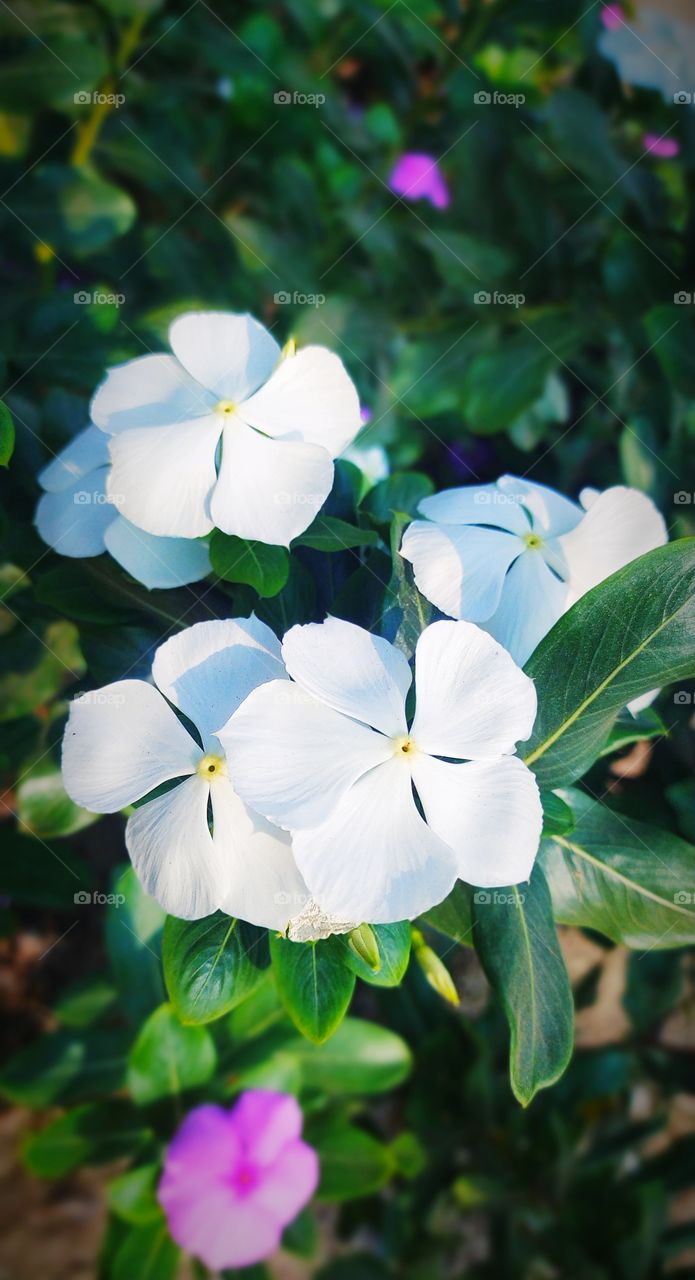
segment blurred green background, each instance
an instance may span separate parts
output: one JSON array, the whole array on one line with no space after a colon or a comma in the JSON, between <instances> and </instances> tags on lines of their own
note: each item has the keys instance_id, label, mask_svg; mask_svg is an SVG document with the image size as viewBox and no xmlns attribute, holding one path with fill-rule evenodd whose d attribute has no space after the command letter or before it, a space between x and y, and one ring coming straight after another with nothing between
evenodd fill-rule
<instances>
[{"instance_id":1,"label":"blurred green background","mask_svg":"<svg viewBox=\"0 0 695 1280\"><path fill-rule=\"evenodd\" d=\"M4 1006L5 1058L56 1025L56 1001L67 1027L101 1016L93 985L89 1013L74 1011L77 975L135 963L156 943L157 929L129 916L138 946L123 960L124 938L104 905L81 915L72 901L76 874L106 893L124 855L118 820L95 822L61 792L57 764L66 700L79 688L146 671L151 650L173 620L249 611L248 593L222 590L147 593L109 564L63 561L43 545L32 526L39 468L87 421L89 397L107 365L163 347L171 316L197 306L252 312L280 338L324 344L342 356L370 415L362 442L386 447L393 468L416 467L441 487L516 472L576 495L583 485L631 484L653 495L674 536L695 532L695 239L695 112L648 83L628 85L600 51L602 6L581 0L395 1L292 0L270 5L109 0L88 4L18 2L0 6L0 259L0 384L17 431L15 454L1 481L0 764L2 770L0 1000ZM322 1218L319 1251L272 1274L339 1280L456 1277L532 1280L632 1280L695 1276L695 1028L690 954L633 955L567 930L563 939L579 1008L577 1057L564 1080L522 1113L508 1091L505 1029L471 953L441 944L463 997L461 1010L447 1009L415 971L399 991L362 990L356 1011L399 1032L416 1052L415 1070L397 1091L364 1104L364 1125L386 1142L407 1129L395 1183L363 1170L365 1194ZM68 1180L59 1192L38 1190L13 1163L17 1139L36 1124L25 1108L47 1103L14 1083L2 1121L7 1280L93 1276L103 1215L101 1182ZM620 765L597 765L596 793L618 792L622 809L695 839L691 701L661 711L671 734L654 748L643 742ZM396 197L387 184L394 163L409 150L437 159L452 196L447 209ZM289 583L308 617L322 614L304 565ZM676 140L680 155L663 159L644 147L645 133ZM349 585L355 561L337 555L334 586ZM674 0L658 9L693 28L695 16ZM282 627L280 597L262 615ZM101 1013L115 996L103 978ZM644 46L645 65L668 56Z\"/></svg>"}]
</instances>

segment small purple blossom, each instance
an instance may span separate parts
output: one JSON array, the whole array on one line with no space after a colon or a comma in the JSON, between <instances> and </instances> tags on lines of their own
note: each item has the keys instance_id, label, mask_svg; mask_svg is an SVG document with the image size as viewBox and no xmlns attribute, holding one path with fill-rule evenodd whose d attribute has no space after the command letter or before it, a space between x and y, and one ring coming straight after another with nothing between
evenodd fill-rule
<instances>
[{"instance_id":1,"label":"small purple blossom","mask_svg":"<svg viewBox=\"0 0 695 1280\"><path fill-rule=\"evenodd\" d=\"M680 145L676 139L648 132L643 135L643 145L645 150L660 158L668 159L672 159L678 156L680 152Z\"/></svg>"},{"instance_id":2,"label":"small purple blossom","mask_svg":"<svg viewBox=\"0 0 695 1280\"><path fill-rule=\"evenodd\" d=\"M158 1195L174 1241L213 1270L248 1266L266 1259L278 1248L284 1227L293 1220L312 1196L318 1183L318 1158L313 1148L301 1140L303 1114L294 1096L263 1090L249 1090L242 1094L230 1110L210 1103L196 1108L186 1116L168 1148Z\"/></svg>"},{"instance_id":3,"label":"small purple blossom","mask_svg":"<svg viewBox=\"0 0 695 1280\"><path fill-rule=\"evenodd\" d=\"M618 29L620 26L625 25L624 12L621 5L614 3L603 6L601 10L601 19L604 26L607 30L612 31Z\"/></svg>"},{"instance_id":4,"label":"small purple blossom","mask_svg":"<svg viewBox=\"0 0 695 1280\"><path fill-rule=\"evenodd\" d=\"M446 181L435 159L426 153L404 153L397 162L387 183L395 193L411 200L428 200L435 208L444 209L450 204L450 195Z\"/></svg>"}]
</instances>

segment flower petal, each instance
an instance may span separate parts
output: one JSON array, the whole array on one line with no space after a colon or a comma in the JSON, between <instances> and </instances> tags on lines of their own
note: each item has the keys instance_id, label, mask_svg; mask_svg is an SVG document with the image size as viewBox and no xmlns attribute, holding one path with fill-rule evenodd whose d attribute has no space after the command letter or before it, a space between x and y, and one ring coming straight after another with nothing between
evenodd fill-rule
<instances>
[{"instance_id":1,"label":"flower petal","mask_svg":"<svg viewBox=\"0 0 695 1280\"><path fill-rule=\"evenodd\" d=\"M135 870L146 892L152 895L167 913L182 919L193 920L205 917L219 908L227 893L229 878L229 852L214 843L209 831L207 815L210 783L196 774L155 799L146 802L129 817L126 827L126 845ZM223 778L213 786L228 786Z\"/></svg>"},{"instance_id":2,"label":"flower petal","mask_svg":"<svg viewBox=\"0 0 695 1280\"><path fill-rule=\"evenodd\" d=\"M208 414L215 403L215 398L190 376L174 357L168 354L154 354L136 358L110 369L92 399L90 410L92 420L106 433L113 434L136 428L165 426L175 422Z\"/></svg>"},{"instance_id":3,"label":"flower petal","mask_svg":"<svg viewBox=\"0 0 695 1280\"><path fill-rule=\"evenodd\" d=\"M667 542L668 536L663 517L649 497L637 490L621 486L616 486L606 490L593 500L582 520L573 530L559 539L567 563L570 597L567 607L600 582L643 554Z\"/></svg>"},{"instance_id":4,"label":"flower petal","mask_svg":"<svg viewBox=\"0 0 695 1280\"><path fill-rule=\"evenodd\" d=\"M165 1205L168 1227L174 1241L186 1251L202 1261L214 1273L250 1266L267 1258L279 1247L283 1225L261 1205L255 1205L250 1196L237 1197L233 1189L220 1180L216 1185L204 1184L204 1192L197 1195L184 1192L169 1196Z\"/></svg>"},{"instance_id":5,"label":"flower petal","mask_svg":"<svg viewBox=\"0 0 695 1280\"><path fill-rule=\"evenodd\" d=\"M303 1114L298 1102L292 1095L261 1089L252 1089L244 1092L239 1098L230 1114L230 1122L241 1144L241 1150L260 1166L271 1165L286 1146L300 1138L303 1125Z\"/></svg>"},{"instance_id":6,"label":"flower petal","mask_svg":"<svg viewBox=\"0 0 695 1280\"><path fill-rule=\"evenodd\" d=\"M439 523L465 525L472 524L489 526L522 535L529 532L530 521L521 503L525 493L520 482L515 490L499 487L499 482L489 484L463 486L447 490L423 499L418 506L418 511L428 519Z\"/></svg>"},{"instance_id":7,"label":"flower petal","mask_svg":"<svg viewBox=\"0 0 695 1280\"><path fill-rule=\"evenodd\" d=\"M278 1155L253 1194L252 1199L255 1206L261 1206L284 1225L292 1221L313 1196L319 1181L319 1161L316 1151L303 1141L297 1140L288 1144Z\"/></svg>"},{"instance_id":8,"label":"flower petal","mask_svg":"<svg viewBox=\"0 0 695 1280\"><path fill-rule=\"evenodd\" d=\"M71 704L63 741L62 766L65 789L76 803L94 812L104 813L115 812L146 795L163 782L192 773L203 754L157 690L142 680L121 680L75 698Z\"/></svg>"},{"instance_id":9,"label":"flower petal","mask_svg":"<svg viewBox=\"0 0 695 1280\"><path fill-rule=\"evenodd\" d=\"M274 681L254 690L218 735L226 753L230 777L234 788L244 801L272 822L289 829L314 826L324 821L332 809L359 776L393 755L393 745L389 739L327 707L290 682Z\"/></svg>"},{"instance_id":10,"label":"flower petal","mask_svg":"<svg viewBox=\"0 0 695 1280\"><path fill-rule=\"evenodd\" d=\"M512 656L521 667L530 655L566 609L568 598L568 586L551 571L540 551L530 549L519 557L506 576L502 595L497 611L484 624L485 628Z\"/></svg>"},{"instance_id":11,"label":"flower petal","mask_svg":"<svg viewBox=\"0 0 695 1280\"><path fill-rule=\"evenodd\" d=\"M413 779L429 825L456 853L458 877L473 885L488 887L515 884L529 879L540 841L543 816L538 788L533 773L515 756L496 761L476 761L461 764L442 761L419 753L412 761Z\"/></svg>"},{"instance_id":12,"label":"flower petal","mask_svg":"<svg viewBox=\"0 0 695 1280\"><path fill-rule=\"evenodd\" d=\"M105 532L117 515L117 507L107 498L105 487L108 471L103 467L76 482L72 487L56 492L45 493L38 502L35 517L36 526L42 539L62 555L73 558L81 558L101 555L105 549Z\"/></svg>"},{"instance_id":13,"label":"flower petal","mask_svg":"<svg viewBox=\"0 0 695 1280\"><path fill-rule=\"evenodd\" d=\"M407 529L402 540L401 555L412 563L416 584L421 593L443 612L455 618L478 622L489 618L498 606L507 571L516 558L523 552L524 546L519 537L506 531L486 527L438 524L416 520Z\"/></svg>"},{"instance_id":14,"label":"flower petal","mask_svg":"<svg viewBox=\"0 0 695 1280\"><path fill-rule=\"evenodd\" d=\"M530 515L534 530L557 536L564 533L579 523L583 514L581 507L557 491L545 485L512 476L504 476L497 482L501 492L521 492L523 505Z\"/></svg>"},{"instance_id":15,"label":"flower petal","mask_svg":"<svg viewBox=\"0 0 695 1280\"><path fill-rule=\"evenodd\" d=\"M110 448L112 467L107 486L122 515L147 532L160 536L200 537L214 528L208 510L208 502L216 480L215 455L222 424L220 415L214 415L164 426L125 431L111 439Z\"/></svg>"},{"instance_id":16,"label":"flower petal","mask_svg":"<svg viewBox=\"0 0 695 1280\"><path fill-rule=\"evenodd\" d=\"M310 346L282 360L269 379L240 409L240 415L247 424L272 437L322 445L333 458L356 436L362 425L357 391L338 356L322 347Z\"/></svg>"},{"instance_id":17,"label":"flower petal","mask_svg":"<svg viewBox=\"0 0 695 1280\"><path fill-rule=\"evenodd\" d=\"M350 622L335 618L329 618L321 624L296 625L287 632L283 640L282 653L287 670L295 681L312 696L340 713L367 724L385 734L394 736L406 733L405 700L412 681L411 671L406 656L387 641Z\"/></svg>"},{"instance_id":18,"label":"flower petal","mask_svg":"<svg viewBox=\"0 0 695 1280\"><path fill-rule=\"evenodd\" d=\"M38 482L46 492L59 492L75 486L75 482L100 467L107 465L109 461L108 444L103 432L93 426L89 426L76 435L38 475Z\"/></svg>"},{"instance_id":19,"label":"flower petal","mask_svg":"<svg viewBox=\"0 0 695 1280\"><path fill-rule=\"evenodd\" d=\"M212 571L206 543L194 539L161 537L147 533L119 515L107 528L104 538L106 548L115 560L133 577L148 588L170 588L196 582L206 577Z\"/></svg>"},{"instance_id":20,"label":"flower petal","mask_svg":"<svg viewBox=\"0 0 695 1280\"><path fill-rule=\"evenodd\" d=\"M392 758L360 777L334 808L325 822L312 830L293 832L293 845L297 863L311 892L327 912L344 918L383 924L413 918L446 898L457 876L456 859L453 852L423 820L417 809L413 795L410 770L404 760Z\"/></svg>"},{"instance_id":21,"label":"flower petal","mask_svg":"<svg viewBox=\"0 0 695 1280\"><path fill-rule=\"evenodd\" d=\"M225 913L259 926L284 932L292 916L302 909L310 896L295 863L288 833L269 823L260 815L249 809L228 784L221 780L211 787L213 815L213 839L223 853L228 866L229 887L220 907Z\"/></svg>"},{"instance_id":22,"label":"flower petal","mask_svg":"<svg viewBox=\"0 0 695 1280\"><path fill-rule=\"evenodd\" d=\"M537 702L534 684L516 665L506 651L481 629L468 622L439 621L432 624L422 633L416 647L416 713L411 732L418 749L433 755L470 759L491 759L513 752L516 743L530 736L536 713Z\"/></svg>"},{"instance_id":23,"label":"flower petal","mask_svg":"<svg viewBox=\"0 0 695 1280\"><path fill-rule=\"evenodd\" d=\"M333 464L327 451L318 445L273 440L265 437L236 418L224 430L219 477L211 499L210 508L215 525L226 533L271 544L285 546L308 527L324 503L333 484Z\"/></svg>"},{"instance_id":24,"label":"flower petal","mask_svg":"<svg viewBox=\"0 0 695 1280\"><path fill-rule=\"evenodd\" d=\"M204 740L223 725L254 688L267 681L286 679L279 642L271 629L252 615L248 618L203 621L177 633L158 648L153 661L152 675L161 692L195 724Z\"/></svg>"},{"instance_id":25,"label":"flower petal","mask_svg":"<svg viewBox=\"0 0 695 1280\"><path fill-rule=\"evenodd\" d=\"M204 1183L227 1175L240 1153L240 1143L229 1111L215 1104L204 1104L194 1108L185 1116L166 1151L163 1173L158 1192L158 1197L164 1208L184 1190L189 1194Z\"/></svg>"},{"instance_id":26,"label":"flower petal","mask_svg":"<svg viewBox=\"0 0 695 1280\"><path fill-rule=\"evenodd\" d=\"M194 379L219 397L241 403L269 378L280 356L280 347L265 327L248 314L236 314L221 312L191 312L178 317L170 326L169 341L176 357Z\"/></svg>"}]
</instances>

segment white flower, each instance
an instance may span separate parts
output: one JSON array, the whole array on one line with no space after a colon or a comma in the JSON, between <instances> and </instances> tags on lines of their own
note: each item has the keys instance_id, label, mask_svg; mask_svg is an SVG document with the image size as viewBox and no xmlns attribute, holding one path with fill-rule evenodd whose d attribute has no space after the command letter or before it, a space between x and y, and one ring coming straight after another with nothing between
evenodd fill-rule
<instances>
[{"instance_id":1,"label":"white flower","mask_svg":"<svg viewBox=\"0 0 695 1280\"><path fill-rule=\"evenodd\" d=\"M400 553L412 563L417 589L446 615L479 623L522 665L554 624L583 594L634 559L668 540L664 520L650 499L636 490L618 486L603 491L583 490L579 506L550 488L508 475L491 484L451 489L424 499L417 510L428 519L414 521L405 532Z\"/></svg>"},{"instance_id":2,"label":"white flower","mask_svg":"<svg viewBox=\"0 0 695 1280\"><path fill-rule=\"evenodd\" d=\"M122 680L77 698L72 703L63 743L63 777L67 792L77 803L94 812L114 813L175 779L176 785L142 804L127 820L126 843L133 865L144 887L170 913L184 919L199 919L218 909L261 926L283 929L309 895L293 860L289 837L248 809L230 784L227 759L215 733L250 692L265 681L287 683L278 641L268 627L252 616L248 619L202 622L174 636L156 651L152 674L157 687L140 680ZM197 729L202 746L197 743L168 703L179 709ZM212 833L208 824L208 807L212 813Z\"/></svg>"},{"instance_id":3,"label":"white flower","mask_svg":"<svg viewBox=\"0 0 695 1280\"><path fill-rule=\"evenodd\" d=\"M644 3L640 0L634 18L623 12L622 19L611 29L604 29L599 37L598 47L603 56L614 63L621 79L628 84L657 89L667 102L673 103L675 95L682 94L681 103L691 102L692 70L695 60L695 23L687 1L679 7L676 0L677 13L664 13L665 3Z\"/></svg>"},{"instance_id":4,"label":"white flower","mask_svg":"<svg viewBox=\"0 0 695 1280\"><path fill-rule=\"evenodd\" d=\"M413 917L444 899L458 877L480 886L500 886L528 879L539 843L542 815L535 778L513 752L515 743L530 736L536 712L535 688L502 648L477 627L463 622L439 621L424 630L415 656L416 712L410 728L405 709L412 676L405 656L391 644L348 622L332 618L323 623L292 627L283 640L282 657L294 683L273 681L255 690L221 732L235 789L254 808L292 833L295 858L309 890L325 912L344 921L386 923Z\"/></svg>"},{"instance_id":5,"label":"white flower","mask_svg":"<svg viewBox=\"0 0 695 1280\"><path fill-rule=\"evenodd\" d=\"M354 437L361 426L357 393L338 356L319 346L284 355L272 335L249 315L206 312L184 314L174 321L168 334L173 353L143 356L112 369L96 393L91 406L92 420L110 436L111 473L107 488L119 497L121 513L151 534L194 538L208 533L216 526L228 534L284 546L310 525L332 488L333 460Z\"/></svg>"},{"instance_id":6,"label":"white flower","mask_svg":"<svg viewBox=\"0 0 695 1280\"><path fill-rule=\"evenodd\" d=\"M63 555L74 558L98 556L106 551L137 580L149 588L166 588L189 584L204 578L211 572L208 549L203 542L180 538L156 537L136 527L120 513L116 496L107 494L106 487L109 466L108 439L97 427L90 426L78 434L37 477L45 492L38 502L35 519L39 533L43 540Z\"/></svg>"}]
</instances>

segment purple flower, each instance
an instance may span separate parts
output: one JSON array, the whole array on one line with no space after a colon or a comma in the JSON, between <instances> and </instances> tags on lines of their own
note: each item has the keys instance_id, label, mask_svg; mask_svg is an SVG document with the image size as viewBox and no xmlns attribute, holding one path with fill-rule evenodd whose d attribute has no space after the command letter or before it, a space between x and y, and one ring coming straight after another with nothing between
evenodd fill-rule
<instances>
[{"instance_id":1,"label":"purple flower","mask_svg":"<svg viewBox=\"0 0 695 1280\"><path fill-rule=\"evenodd\" d=\"M680 151L680 145L676 139L663 136L653 133L645 133L643 137L643 145L645 150L652 153L659 158L672 159L679 155Z\"/></svg>"},{"instance_id":2,"label":"purple flower","mask_svg":"<svg viewBox=\"0 0 695 1280\"><path fill-rule=\"evenodd\" d=\"M211 1104L196 1107L185 1118L168 1148L158 1194L173 1240L212 1270L249 1266L268 1258L278 1247L284 1227L295 1218L314 1193L318 1180L318 1159L314 1149L301 1140L302 1111L291 1095L252 1089L242 1094L230 1110Z\"/></svg>"},{"instance_id":3,"label":"purple flower","mask_svg":"<svg viewBox=\"0 0 695 1280\"><path fill-rule=\"evenodd\" d=\"M624 12L620 4L612 3L604 6L601 10L601 19L603 24L606 29L612 31L617 29L621 26L625 25L624 16Z\"/></svg>"},{"instance_id":4,"label":"purple flower","mask_svg":"<svg viewBox=\"0 0 695 1280\"><path fill-rule=\"evenodd\" d=\"M435 207L441 209L446 208L450 202L450 194L444 177L435 159L425 153L404 153L397 162L390 176L388 184L395 193L413 200L426 199Z\"/></svg>"}]
</instances>

